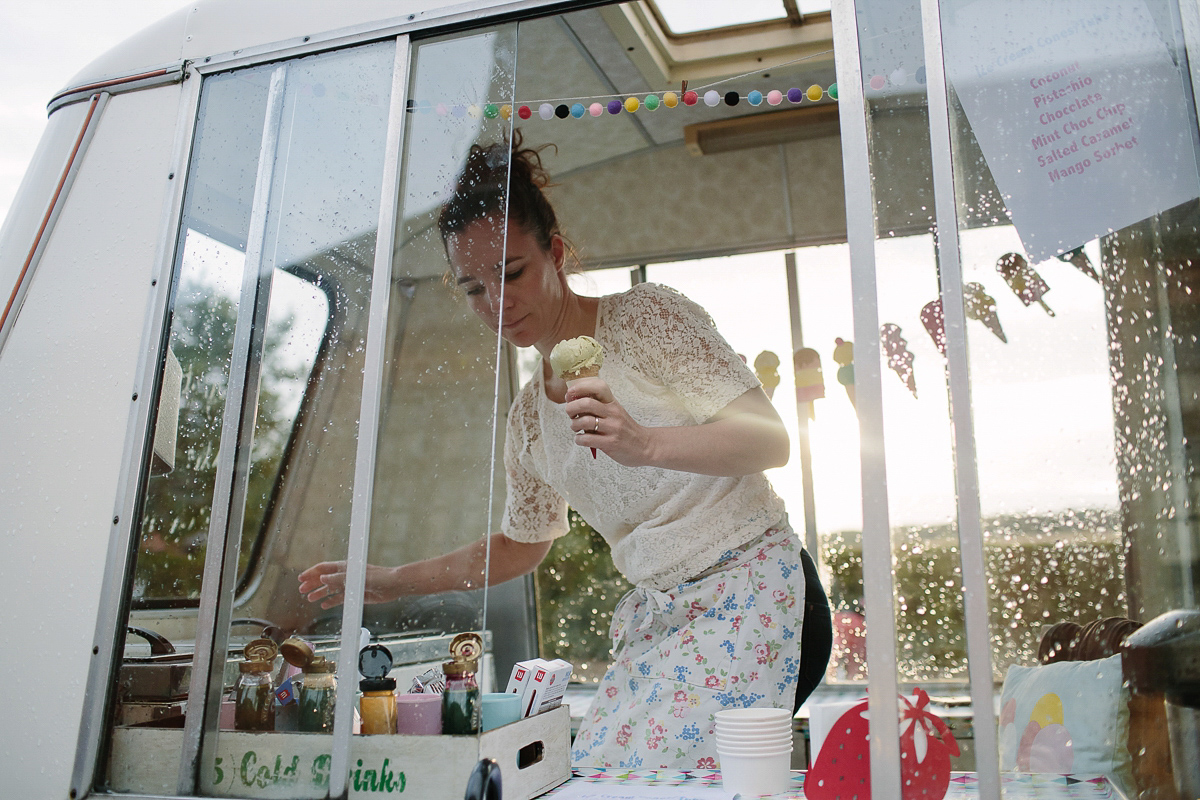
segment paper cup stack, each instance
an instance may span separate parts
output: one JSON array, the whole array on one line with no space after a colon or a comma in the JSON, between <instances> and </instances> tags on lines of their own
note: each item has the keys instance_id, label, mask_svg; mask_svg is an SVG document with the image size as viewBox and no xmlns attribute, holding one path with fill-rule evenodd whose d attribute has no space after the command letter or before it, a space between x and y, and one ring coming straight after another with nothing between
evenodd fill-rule
<instances>
[{"instance_id":1,"label":"paper cup stack","mask_svg":"<svg viewBox=\"0 0 1200 800\"><path fill-rule=\"evenodd\" d=\"M726 791L750 796L780 793L787 790L789 784L792 746L792 714L790 710L771 708L744 708L719 711L715 715L716 747L720 762L723 784Z\"/></svg>"}]
</instances>

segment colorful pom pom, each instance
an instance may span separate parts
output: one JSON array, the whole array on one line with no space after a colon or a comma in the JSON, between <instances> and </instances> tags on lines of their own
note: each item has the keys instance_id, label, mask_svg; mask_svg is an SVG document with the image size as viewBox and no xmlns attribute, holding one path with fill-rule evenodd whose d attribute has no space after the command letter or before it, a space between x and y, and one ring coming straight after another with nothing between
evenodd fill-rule
<instances>
[{"instance_id":1,"label":"colorful pom pom","mask_svg":"<svg viewBox=\"0 0 1200 800\"><path fill-rule=\"evenodd\" d=\"M725 94L723 98L726 105L730 106L734 106L738 105L740 98L739 93L735 91L730 91Z\"/></svg>"},{"instance_id":2,"label":"colorful pom pom","mask_svg":"<svg viewBox=\"0 0 1200 800\"><path fill-rule=\"evenodd\" d=\"M628 97L624 103L624 108L627 113L634 113L640 108L640 101L635 97Z\"/></svg>"},{"instance_id":3,"label":"colorful pom pom","mask_svg":"<svg viewBox=\"0 0 1200 800\"><path fill-rule=\"evenodd\" d=\"M457 104L453 106L452 111L453 116L457 118L463 118L466 114L466 108L461 104Z\"/></svg>"},{"instance_id":4,"label":"colorful pom pom","mask_svg":"<svg viewBox=\"0 0 1200 800\"><path fill-rule=\"evenodd\" d=\"M599 117L603 113L604 109L603 105L597 102L596 102L589 105L588 111L592 117Z\"/></svg>"},{"instance_id":5,"label":"colorful pom pom","mask_svg":"<svg viewBox=\"0 0 1200 800\"><path fill-rule=\"evenodd\" d=\"M472 104L467 107L467 113L471 118L476 119L480 118L482 114L482 110L477 104Z\"/></svg>"},{"instance_id":6,"label":"colorful pom pom","mask_svg":"<svg viewBox=\"0 0 1200 800\"><path fill-rule=\"evenodd\" d=\"M655 95L648 95L644 101L645 108L650 111L656 110L660 104L659 98Z\"/></svg>"},{"instance_id":7,"label":"colorful pom pom","mask_svg":"<svg viewBox=\"0 0 1200 800\"><path fill-rule=\"evenodd\" d=\"M836 100L838 99L837 83L832 83L827 90L827 92L831 99Z\"/></svg>"},{"instance_id":8,"label":"colorful pom pom","mask_svg":"<svg viewBox=\"0 0 1200 800\"><path fill-rule=\"evenodd\" d=\"M518 110L518 114L519 118L523 120L527 120L531 118L532 112L528 106L522 105Z\"/></svg>"},{"instance_id":9,"label":"colorful pom pom","mask_svg":"<svg viewBox=\"0 0 1200 800\"><path fill-rule=\"evenodd\" d=\"M916 70L915 74L915 78L916 82L920 85L924 85L926 82L926 69L924 65L922 65Z\"/></svg>"},{"instance_id":10,"label":"colorful pom pom","mask_svg":"<svg viewBox=\"0 0 1200 800\"><path fill-rule=\"evenodd\" d=\"M499 110L500 115L503 119L507 120L511 119L512 113L512 105L506 104L501 106Z\"/></svg>"},{"instance_id":11,"label":"colorful pom pom","mask_svg":"<svg viewBox=\"0 0 1200 800\"><path fill-rule=\"evenodd\" d=\"M802 90L792 87L787 91L786 96L789 102L794 103L800 103L804 96Z\"/></svg>"},{"instance_id":12,"label":"colorful pom pom","mask_svg":"<svg viewBox=\"0 0 1200 800\"><path fill-rule=\"evenodd\" d=\"M571 116L577 119L581 118L586 112L585 107L580 103L576 103L571 106L570 112Z\"/></svg>"},{"instance_id":13,"label":"colorful pom pom","mask_svg":"<svg viewBox=\"0 0 1200 800\"><path fill-rule=\"evenodd\" d=\"M766 97L768 103L773 106L778 105L783 101L783 94L778 90L771 90Z\"/></svg>"},{"instance_id":14,"label":"colorful pom pom","mask_svg":"<svg viewBox=\"0 0 1200 800\"><path fill-rule=\"evenodd\" d=\"M720 103L721 99L719 93L714 90L710 90L705 93L703 100L708 107L715 107Z\"/></svg>"},{"instance_id":15,"label":"colorful pom pom","mask_svg":"<svg viewBox=\"0 0 1200 800\"><path fill-rule=\"evenodd\" d=\"M757 90L752 90L747 96L747 100L751 106L759 106L763 101L763 96L761 92Z\"/></svg>"},{"instance_id":16,"label":"colorful pom pom","mask_svg":"<svg viewBox=\"0 0 1200 800\"><path fill-rule=\"evenodd\" d=\"M663 104L668 108L675 108L679 102L678 96L673 92L667 92L662 96Z\"/></svg>"},{"instance_id":17,"label":"colorful pom pom","mask_svg":"<svg viewBox=\"0 0 1200 800\"><path fill-rule=\"evenodd\" d=\"M882 90L886 85L886 79L881 75L875 75L870 80L869 84L871 88L877 91Z\"/></svg>"},{"instance_id":18,"label":"colorful pom pom","mask_svg":"<svg viewBox=\"0 0 1200 800\"><path fill-rule=\"evenodd\" d=\"M815 84L808 88L806 95L808 99L814 102L821 100L824 94L823 88Z\"/></svg>"},{"instance_id":19,"label":"colorful pom pom","mask_svg":"<svg viewBox=\"0 0 1200 800\"><path fill-rule=\"evenodd\" d=\"M570 110L568 106L564 104L560 104L554 108L554 115L560 119L566 119L570 114Z\"/></svg>"},{"instance_id":20,"label":"colorful pom pom","mask_svg":"<svg viewBox=\"0 0 1200 800\"><path fill-rule=\"evenodd\" d=\"M548 120L554 116L554 109L552 105L548 103L542 103L539 107L538 112L541 119Z\"/></svg>"},{"instance_id":21,"label":"colorful pom pom","mask_svg":"<svg viewBox=\"0 0 1200 800\"><path fill-rule=\"evenodd\" d=\"M483 112L484 116L488 119L494 119L500 114L497 104L488 104L484 107Z\"/></svg>"},{"instance_id":22,"label":"colorful pom pom","mask_svg":"<svg viewBox=\"0 0 1200 800\"><path fill-rule=\"evenodd\" d=\"M692 106L698 102L698 96L696 92L688 90L684 93L682 99L685 105Z\"/></svg>"},{"instance_id":23,"label":"colorful pom pom","mask_svg":"<svg viewBox=\"0 0 1200 800\"><path fill-rule=\"evenodd\" d=\"M620 113L623 107L621 101L614 99L607 104L607 110L612 115L616 115Z\"/></svg>"}]
</instances>

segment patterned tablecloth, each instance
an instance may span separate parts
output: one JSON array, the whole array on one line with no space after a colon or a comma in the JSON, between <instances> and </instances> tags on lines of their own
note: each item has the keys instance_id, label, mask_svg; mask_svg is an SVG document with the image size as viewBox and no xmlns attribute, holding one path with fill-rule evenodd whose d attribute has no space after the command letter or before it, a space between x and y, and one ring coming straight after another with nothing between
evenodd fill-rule
<instances>
[{"instance_id":1,"label":"patterned tablecloth","mask_svg":"<svg viewBox=\"0 0 1200 800\"><path fill-rule=\"evenodd\" d=\"M1007 773L1001 775L1003 800L1121 800L1121 796L1105 778L1098 776ZM661 786L719 786L721 779L720 770L630 770L615 768L573 768L573 779L542 797L551 798L565 787L579 781L585 781L609 784L631 784ZM945 800L975 800L978 796L975 773L953 773ZM792 773L792 786L787 792L769 796L775 800L804 800L803 786L805 774L797 771Z\"/></svg>"}]
</instances>

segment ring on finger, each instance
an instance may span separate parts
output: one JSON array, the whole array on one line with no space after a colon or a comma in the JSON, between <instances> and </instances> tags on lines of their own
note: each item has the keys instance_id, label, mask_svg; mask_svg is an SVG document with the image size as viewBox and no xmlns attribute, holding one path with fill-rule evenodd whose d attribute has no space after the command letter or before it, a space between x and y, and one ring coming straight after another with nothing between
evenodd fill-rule
<instances>
[{"instance_id":1,"label":"ring on finger","mask_svg":"<svg viewBox=\"0 0 1200 800\"><path fill-rule=\"evenodd\" d=\"M599 417L595 417L595 422L594 427L592 433L599 433L600 419Z\"/></svg>"}]
</instances>

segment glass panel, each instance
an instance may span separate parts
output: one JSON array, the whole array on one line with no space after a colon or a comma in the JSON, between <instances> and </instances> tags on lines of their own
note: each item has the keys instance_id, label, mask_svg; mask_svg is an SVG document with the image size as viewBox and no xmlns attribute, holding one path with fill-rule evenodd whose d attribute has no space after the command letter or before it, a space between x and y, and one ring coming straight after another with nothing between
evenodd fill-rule
<instances>
[{"instance_id":1,"label":"glass panel","mask_svg":"<svg viewBox=\"0 0 1200 800\"><path fill-rule=\"evenodd\" d=\"M234 503L245 484L244 514L231 514L230 524L262 522L269 551L234 610L228 634L230 653L239 655L234 691L222 704L237 731L288 731L331 735L336 680L358 680L359 676L334 676L342 613L306 603L296 590L295 576L304 566L346 558L365 343L395 43L387 42L298 60L287 64L278 122L268 114L267 126L278 125L268 196L254 332L250 341L250 387L259 371L249 474L234 474ZM291 737L265 739L250 733L228 733L224 723L214 740L203 743L200 786L215 795L260 796L259 769L243 767L247 756L272 764L278 755L287 782L294 797L319 797L328 793L329 738ZM321 344L315 374L291 372L289 351L271 338ZM270 422L270 411L289 402L303 413L299 432L285 449ZM253 489L261 462L280 451L279 481L270 508ZM327 300L328 315L299 317L296 310ZM303 636L308 648L278 647L281 641L291 635ZM272 370L290 373L279 387L265 380ZM275 689L292 691L277 707ZM297 318L310 327L295 329Z\"/></svg>"},{"instance_id":2,"label":"glass panel","mask_svg":"<svg viewBox=\"0 0 1200 800\"><path fill-rule=\"evenodd\" d=\"M858 2L856 6L863 88L867 106L869 164L875 209L875 279L885 455L897 668L902 714L908 701L921 705L917 688L935 698L924 710L939 715L961 740L959 753L934 739L929 745L956 770L973 770L975 761L971 732L973 716L967 666L956 490L939 260L935 248L934 201L920 2ZM839 556L848 565L854 565L864 545L851 540ZM901 749L911 748L914 727L901 727ZM869 497L883 487L863 486ZM907 781L913 777L898 763ZM863 442L864 451L879 443Z\"/></svg>"},{"instance_id":3,"label":"glass panel","mask_svg":"<svg viewBox=\"0 0 1200 800\"><path fill-rule=\"evenodd\" d=\"M162 743L175 735L185 713L196 612L207 545L221 433L245 256L246 242L270 73L258 70L213 77L202 92L180 238L152 459L146 480L132 598L131 627L117 679L108 782L115 790L172 794L177 787L179 739L164 745L174 758L164 765L138 758L138 738L149 726L151 739Z\"/></svg>"},{"instance_id":4,"label":"glass panel","mask_svg":"<svg viewBox=\"0 0 1200 800\"><path fill-rule=\"evenodd\" d=\"M450 659L449 642L463 632L483 633L485 650L476 679L482 691L492 691L498 679L506 681L511 663L497 670L495 654L527 634L518 627L526 621L518 608L516 621L485 625L485 560L491 532L498 531L504 495L502 469L490 469L504 417L497 417L497 387L507 394L510 362L496 335L480 318L458 280L464 275L450 266L442 220L453 216L455 241L474 258L486 251L493 276L504 251L503 225L488 227L506 216L508 148L511 131L516 25L417 42L412 57L396 253L393 263L382 402L371 525L369 563L395 570L378 595L368 594L363 623L376 634L389 634L400 692L410 692L417 676L442 675L441 664Z\"/></svg>"},{"instance_id":5,"label":"glass panel","mask_svg":"<svg viewBox=\"0 0 1200 800\"><path fill-rule=\"evenodd\" d=\"M1196 350L1193 264L1197 243L1196 109L1186 71L1180 8L1175 2L1031 2L1001 6L942 1L946 73L954 94L951 111L965 277L994 297L994 319L1006 336L968 325L983 520L987 548L994 656L1000 695L1000 764L1002 771L1103 771L1130 798L1194 793L1197 785L1194 698L1171 671L1145 668L1195 656L1181 632L1198 617L1195 591L1200 543L1195 514ZM1093 747L1118 759L1113 767L1099 768L1083 752ZM1068 729L1075 756L1047 744Z\"/></svg>"}]
</instances>

